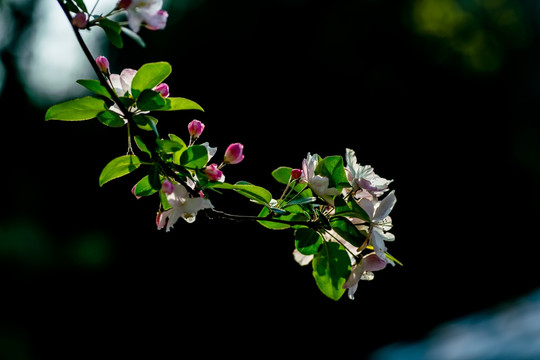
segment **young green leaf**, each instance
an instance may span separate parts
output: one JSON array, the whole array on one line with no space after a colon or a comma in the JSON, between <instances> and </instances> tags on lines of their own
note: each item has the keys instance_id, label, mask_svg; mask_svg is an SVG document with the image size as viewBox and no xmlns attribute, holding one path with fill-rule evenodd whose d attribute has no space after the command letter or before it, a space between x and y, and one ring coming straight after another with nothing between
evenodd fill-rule
<instances>
[{"instance_id":1,"label":"young green leaf","mask_svg":"<svg viewBox=\"0 0 540 360\"><path fill-rule=\"evenodd\" d=\"M126 27L123 27L122 26L121 31L137 43L137 44L143 48L147 47L143 39L136 33L130 29Z\"/></svg>"},{"instance_id":2,"label":"young green leaf","mask_svg":"<svg viewBox=\"0 0 540 360\"><path fill-rule=\"evenodd\" d=\"M194 145L189 147L181 154L180 159L180 164L186 167L192 168L196 168L200 169L204 167L208 161L208 151L205 146L201 145Z\"/></svg>"},{"instance_id":3,"label":"young green leaf","mask_svg":"<svg viewBox=\"0 0 540 360\"><path fill-rule=\"evenodd\" d=\"M166 99L163 98L159 92L154 91L150 89L144 89L140 94L137 100L137 106L139 110L147 111L158 110L162 108L166 103Z\"/></svg>"},{"instance_id":4,"label":"young green leaf","mask_svg":"<svg viewBox=\"0 0 540 360\"><path fill-rule=\"evenodd\" d=\"M318 253L314 257L312 262L313 270L313 275L320 291L328 297L334 300L339 300L345 291L342 287L350 274L351 269L350 260L347 252L344 247L340 244L332 242L323 242L319 249Z\"/></svg>"},{"instance_id":5,"label":"young green leaf","mask_svg":"<svg viewBox=\"0 0 540 360\"><path fill-rule=\"evenodd\" d=\"M134 138L135 141L138 148L143 152L147 154L150 158L152 157L152 153L151 152L138 134Z\"/></svg>"},{"instance_id":6,"label":"young green leaf","mask_svg":"<svg viewBox=\"0 0 540 360\"><path fill-rule=\"evenodd\" d=\"M297 250L301 253L305 255L313 255L317 253L319 248L322 243L322 238L319 233L312 229L307 227L303 227L295 230L294 237L295 235L295 245Z\"/></svg>"},{"instance_id":7,"label":"young green leaf","mask_svg":"<svg viewBox=\"0 0 540 360\"><path fill-rule=\"evenodd\" d=\"M317 201L317 198L315 197L300 197L288 202L287 204L283 206L283 208L287 208L287 207L295 205L305 205L313 203Z\"/></svg>"},{"instance_id":8,"label":"young green leaf","mask_svg":"<svg viewBox=\"0 0 540 360\"><path fill-rule=\"evenodd\" d=\"M98 120L101 122L105 125L112 127L121 127L125 125L127 123L120 116L119 114L113 111L109 110L108 110L101 113L97 116Z\"/></svg>"},{"instance_id":9,"label":"young green leaf","mask_svg":"<svg viewBox=\"0 0 540 360\"><path fill-rule=\"evenodd\" d=\"M83 12L88 13L88 11L86 7L86 5L85 5L83 0L74 0L77 5L82 11Z\"/></svg>"},{"instance_id":10,"label":"young green leaf","mask_svg":"<svg viewBox=\"0 0 540 360\"><path fill-rule=\"evenodd\" d=\"M354 246L358 247L362 246L362 245L365 240L365 236L358 230L354 224L344 217L336 216L330 219L330 225L332 229L348 242Z\"/></svg>"},{"instance_id":11,"label":"young green leaf","mask_svg":"<svg viewBox=\"0 0 540 360\"><path fill-rule=\"evenodd\" d=\"M147 131L154 131L154 132L159 138L159 134L156 126L158 122L158 119L152 116L144 114L136 114L138 115L133 115L133 119L134 121L140 129Z\"/></svg>"},{"instance_id":12,"label":"young green leaf","mask_svg":"<svg viewBox=\"0 0 540 360\"><path fill-rule=\"evenodd\" d=\"M360 207L352 196L347 203L342 197L338 195L334 199L334 206L335 210L334 215L344 217L357 218L366 222L370 222L369 217L365 210Z\"/></svg>"},{"instance_id":13,"label":"young green leaf","mask_svg":"<svg viewBox=\"0 0 540 360\"><path fill-rule=\"evenodd\" d=\"M114 21L110 20L106 18L101 18L97 24L97 25L103 29L106 35L109 40L115 47L119 48L123 48L123 41L121 35L121 25Z\"/></svg>"},{"instance_id":14,"label":"young green leaf","mask_svg":"<svg viewBox=\"0 0 540 360\"><path fill-rule=\"evenodd\" d=\"M138 197L148 196L153 194L159 190L154 189L150 183L149 177L148 175L144 177L134 186L133 190L133 194Z\"/></svg>"},{"instance_id":15,"label":"young green leaf","mask_svg":"<svg viewBox=\"0 0 540 360\"><path fill-rule=\"evenodd\" d=\"M134 155L125 155L116 158L109 162L102 171L99 180L99 185L102 186L106 183L112 180L128 174L137 169L141 165L140 161L138 157Z\"/></svg>"},{"instance_id":16,"label":"young green leaf","mask_svg":"<svg viewBox=\"0 0 540 360\"><path fill-rule=\"evenodd\" d=\"M272 199L272 194L267 190L259 186L254 185L247 182L241 182L237 182L234 186L234 190L240 194L262 205L268 205Z\"/></svg>"},{"instance_id":17,"label":"young green leaf","mask_svg":"<svg viewBox=\"0 0 540 360\"><path fill-rule=\"evenodd\" d=\"M272 172L272 175L277 182L283 184L288 184L289 180L290 180L292 168L283 166L276 169Z\"/></svg>"},{"instance_id":18,"label":"young green leaf","mask_svg":"<svg viewBox=\"0 0 540 360\"><path fill-rule=\"evenodd\" d=\"M303 213L290 213L292 214L274 217L273 219L288 221L303 221L307 222L309 219L309 217ZM280 230L287 229L291 228L291 225L284 223L280 223L262 220L257 221L263 226L269 229L274 230ZM259 217L264 218L270 215L270 209L266 206L262 208L262 209L258 216Z\"/></svg>"},{"instance_id":19,"label":"young green leaf","mask_svg":"<svg viewBox=\"0 0 540 360\"><path fill-rule=\"evenodd\" d=\"M85 79L75 81L79 84L98 95L100 95L108 98L112 100L110 95L106 88L97 80Z\"/></svg>"},{"instance_id":20,"label":"young green leaf","mask_svg":"<svg viewBox=\"0 0 540 360\"><path fill-rule=\"evenodd\" d=\"M154 63L148 63L141 66L134 77L131 86L131 93L136 100L143 90L151 89L158 85L170 75L172 68L170 64L166 62L156 62Z\"/></svg>"},{"instance_id":21,"label":"young green leaf","mask_svg":"<svg viewBox=\"0 0 540 360\"><path fill-rule=\"evenodd\" d=\"M160 111L168 111L189 110L199 110L204 112L204 109L200 105L193 101L185 98L177 97L169 97L165 99L165 103L162 107L153 110Z\"/></svg>"},{"instance_id":22,"label":"young green leaf","mask_svg":"<svg viewBox=\"0 0 540 360\"><path fill-rule=\"evenodd\" d=\"M262 205L266 205L268 206L272 199L272 194L267 190L259 186L254 185L244 181L240 181L235 184L223 183L214 183L211 187L218 189L227 189L234 190L240 194Z\"/></svg>"},{"instance_id":23,"label":"young green leaf","mask_svg":"<svg viewBox=\"0 0 540 360\"><path fill-rule=\"evenodd\" d=\"M343 163L343 160L341 156L328 156L320 161L315 172L319 175L329 178L329 187L343 188L344 187L350 187L345 171Z\"/></svg>"},{"instance_id":24,"label":"young green leaf","mask_svg":"<svg viewBox=\"0 0 540 360\"><path fill-rule=\"evenodd\" d=\"M106 105L103 100L88 96L86 97L70 100L59 104L54 105L48 109L45 116L45 120L78 121L91 119L96 117L101 112L108 110Z\"/></svg>"},{"instance_id":25,"label":"young green leaf","mask_svg":"<svg viewBox=\"0 0 540 360\"><path fill-rule=\"evenodd\" d=\"M175 152L183 150L185 148L185 144L179 143L175 141L164 139L166 140L156 140L157 145L160 150L165 153L175 153Z\"/></svg>"}]
</instances>

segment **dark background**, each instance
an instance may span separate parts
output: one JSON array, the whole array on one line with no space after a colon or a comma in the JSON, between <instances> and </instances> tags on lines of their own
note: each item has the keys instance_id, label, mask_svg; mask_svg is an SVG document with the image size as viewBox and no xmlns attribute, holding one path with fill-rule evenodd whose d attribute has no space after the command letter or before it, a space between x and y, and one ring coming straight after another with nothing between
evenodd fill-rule
<instances>
[{"instance_id":1,"label":"dark background","mask_svg":"<svg viewBox=\"0 0 540 360\"><path fill-rule=\"evenodd\" d=\"M169 1L169 22L165 31L140 31L148 46L144 50L126 38L123 51L109 50L112 72L160 60L171 62L174 71L168 80L172 95L186 97L199 103L207 111L159 114L161 134L172 132L187 139L187 123L195 117L207 125L201 140L218 147L218 158L231 142L244 143L245 161L224 169L229 183L244 179L272 190L276 198L281 190L269 173L279 166L299 167L307 152L343 156L347 147L355 150L360 163L372 165L380 176L392 179L398 200L392 215L396 240L388 250L405 264L377 273L374 281L361 283L354 300L329 301L317 289L309 267L298 267L291 254L294 246L291 231L271 231L254 224L239 224L198 218L194 224L178 222L172 232L156 231L154 220L158 205L155 198L136 200L129 190L139 178L136 174L99 187L97 179L106 162L126 152L125 129L109 129L95 121L75 123L43 121L46 106L35 106L27 94L13 50L26 39L20 34L32 23L32 7L4 1L0 10L16 19L16 30L5 35L1 57L6 73L0 100L2 125L2 155L0 241L1 314L0 319L0 357L8 359L81 358L177 358L191 351L204 355L321 354L362 357L391 342L419 339L442 322L509 301L540 286L537 274L540 129L536 113L539 93L539 5L534 1L498 0L318 1L314 0L248 1ZM254 215L259 209L242 198L228 196L214 202L223 211Z\"/></svg>"}]
</instances>

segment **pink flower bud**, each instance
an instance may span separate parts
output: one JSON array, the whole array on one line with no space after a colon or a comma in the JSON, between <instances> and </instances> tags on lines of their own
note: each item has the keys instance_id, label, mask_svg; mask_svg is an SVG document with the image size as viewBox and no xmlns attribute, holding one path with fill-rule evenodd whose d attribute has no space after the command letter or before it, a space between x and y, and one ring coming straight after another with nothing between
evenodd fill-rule
<instances>
[{"instance_id":1,"label":"pink flower bud","mask_svg":"<svg viewBox=\"0 0 540 360\"><path fill-rule=\"evenodd\" d=\"M244 159L243 150L243 145L239 143L235 143L230 145L229 146L226 150L224 158L224 163L227 164L236 164L240 162Z\"/></svg>"},{"instance_id":2,"label":"pink flower bud","mask_svg":"<svg viewBox=\"0 0 540 360\"><path fill-rule=\"evenodd\" d=\"M132 1L133 0L119 0L116 6L117 9L126 9L131 5Z\"/></svg>"},{"instance_id":3,"label":"pink flower bud","mask_svg":"<svg viewBox=\"0 0 540 360\"><path fill-rule=\"evenodd\" d=\"M107 75L109 74L109 62L107 58L103 56L98 56L96 59L97 66L98 66L101 72Z\"/></svg>"},{"instance_id":4,"label":"pink flower bud","mask_svg":"<svg viewBox=\"0 0 540 360\"><path fill-rule=\"evenodd\" d=\"M172 194L174 190L174 185L168 180L164 180L162 184L162 192L163 192L168 195Z\"/></svg>"},{"instance_id":5,"label":"pink flower bud","mask_svg":"<svg viewBox=\"0 0 540 360\"><path fill-rule=\"evenodd\" d=\"M82 29L86 27L87 23L87 17L85 13L79 12L73 17L72 22L73 26L78 27L76 28Z\"/></svg>"},{"instance_id":6,"label":"pink flower bud","mask_svg":"<svg viewBox=\"0 0 540 360\"><path fill-rule=\"evenodd\" d=\"M295 180L299 179L302 175L302 170L300 169L293 169L291 172L291 177L294 181Z\"/></svg>"},{"instance_id":7,"label":"pink flower bud","mask_svg":"<svg viewBox=\"0 0 540 360\"><path fill-rule=\"evenodd\" d=\"M214 163L213 164L206 166L206 167L203 171L203 173L207 175L207 177L211 180L218 181L223 177L223 173L222 171L218 169L218 165Z\"/></svg>"},{"instance_id":8,"label":"pink flower bud","mask_svg":"<svg viewBox=\"0 0 540 360\"><path fill-rule=\"evenodd\" d=\"M160 93L163 98L167 98L169 95L169 87L167 84L163 83L160 84L153 88L153 90Z\"/></svg>"},{"instance_id":9,"label":"pink flower bud","mask_svg":"<svg viewBox=\"0 0 540 360\"><path fill-rule=\"evenodd\" d=\"M192 120L188 125L188 131L192 138L199 138L202 133L205 127L203 123L198 120Z\"/></svg>"}]
</instances>

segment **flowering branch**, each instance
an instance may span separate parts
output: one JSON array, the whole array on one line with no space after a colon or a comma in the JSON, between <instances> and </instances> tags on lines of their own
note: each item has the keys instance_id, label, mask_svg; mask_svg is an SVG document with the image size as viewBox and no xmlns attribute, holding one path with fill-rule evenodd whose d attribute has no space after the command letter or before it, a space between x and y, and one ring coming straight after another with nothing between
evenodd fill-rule
<instances>
[{"instance_id":1,"label":"flowering branch","mask_svg":"<svg viewBox=\"0 0 540 360\"><path fill-rule=\"evenodd\" d=\"M136 198L158 195L157 228L170 231L180 218L191 224L199 212L212 220L223 220L240 222L255 221L270 230L290 229L294 231L295 248L292 255L300 265L312 264L314 278L319 289L328 297L338 301L347 289L352 300L360 280L372 280L373 272L401 262L387 252L386 243L395 239L391 233L392 223L389 215L396 202L395 191L388 191L391 181L376 175L371 167L358 164L354 150L346 149L345 156L321 156L308 154L299 168L280 167L272 172L272 177L285 188L277 199L265 188L243 181L232 184L225 182L224 166L239 164L244 160L244 146L240 143L232 143L226 150L220 164L211 161L218 151L207 143L197 144L206 127L201 121L193 120L187 126L189 142L172 133L166 140L160 136L157 126L158 120L153 114L160 111L203 110L201 106L189 99L170 96L169 86L164 81L172 71L170 64L162 62L144 64L138 70L124 69L118 74L111 74L108 61L104 56L93 57L81 36L80 29L102 28L113 45L122 48L122 32L141 44L145 44L137 34L142 25L151 31L165 28L168 14L162 10L162 0L120 0L107 15L95 15L88 11L83 0L57 0L72 25L77 41L95 72L98 80L86 79L76 81L95 95L67 101L50 107L45 114L45 120L76 121L96 119L108 127L128 127L128 154L112 159L104 168L99 177L99 185L130 174L141 167L145 169L144 175L131 189ZM215 209L211 199L225 191L231 191L262 207L257 215L238 215ZM127 22L116 22L109 17L123 13L127 16ZM131 147L133 138L137 152Z\"/></svg>"}]
</instances>

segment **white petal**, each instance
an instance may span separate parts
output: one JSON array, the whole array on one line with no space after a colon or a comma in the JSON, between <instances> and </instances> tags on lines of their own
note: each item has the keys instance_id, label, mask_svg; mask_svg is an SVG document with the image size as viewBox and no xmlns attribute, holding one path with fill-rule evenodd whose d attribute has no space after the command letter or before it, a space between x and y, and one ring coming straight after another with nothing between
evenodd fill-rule
<instances>
[{"instance_id":1,"label":"white petal","mask_svg":"<svg viewBox=\"0 0 540 360\"><path fill-rule=\"evenodd\" d=\"M198 198L190 198L186 200L183 206L184 210L184 212L194 215L200 210L205 209L213 208L211 202L207 199L200 197Z\"/></svg>"},{"instance_id":2,"label":"white petal","mask_svg":"<svg viewBox=\"0 0 540 360\"><path fill-rule=\"evenodd\" d=\"M389 214L393 208L396 202L395 192L393 189L381 202L380 200L379 205L376 210L372 220L375 221L381 221L385 219Z\"/></svg>"},{"instance_id":3,"label":"white petal","mask_svg":"<svg viewBox=\"0 0 540 360\"><path fill-rule=\"evenodd\" d=\"M357 265L353 266L351 273L346 281L341 288L345 289L350 288L355 285L357 285L364 272L364 269L361 262L360 265Z\"/></svg>"},{"instance_id":4,"label":"white petal","mask_svg":"<svg viewBox=\"0 0 540 360\"><path fill-rule=\"evenodd\" d=\"M294 249L293 254L295 261L302 266L304 266L308 264L312 261L313 257L313 255L305 255L301 253L296 249Z\"/></svg>"},{"instance_id":5,"label":"white petal","mask_svg":"<svg viewBox=\"0 0 540 360\"><path fill-rule=\"evenodd\" d=\"M357 284L353 285L353 286L349 288L348 292L348 296L350 300L355 300L354 295L357 289L358 285L359 284Z\"/></svg>"},{"instance_id":6,"label":"white petal","mask_svg":"<svg viewBox=\"0 0 540 360\"><path fill-rule=\"evenodd\" d=\"M377 227L373 227L370 238L371 238L371 244L373 247L375 252L380 259L383 260L387 261L385 254L386 249L387 249L384 243L384 233L381 229Z\"/></svg>"},{"instance_id":7,"label":"white petal","mask_svg":"<svg viewBox=\"0 0 540 360\"><path fill-rule=\"evenodd\" d=\"M139 32L143 19L139 14L135 8L134 8L129 7L127 11L127 15L129 27L135 32Z\"/></svg>"},{"instance_id":8,"label":"white petal","mask_svg":"<svg viewBox=\"0 0 540 360\"><path fill-rule=\"evenodd\" d=\"M209 162L211 158L215 155L217 151L217 147L210 147L208 142L204 142L206 143L202 143L201 145L206 147L208 154L208 162Z\"/></svg>"},{"instance_id":9,"label":"white petal","mask_svg":"<svg viewBox=\"0 0 540 360\"><path fill-rule=\"evenodd\" d=\"M371 220L372 218L373 220L373 215L375 211L374 206L372 201L366 198L362 198L359 202L360 207L367 213Z\"/></svg>"},{"instance_id":10,"label":"white petal","mask_svg":"<svg viewBox=\"0 0 540 360\"><path fill-rule=\"evenodd\" d=\"M131 94L131 87L132 81L135 76L137 72L137 70L126 68L127 69L123 69L120 75L120 79L123 92L124 93L120 95L123 96L127 93Z\"/></svg>"}]
</instances>

